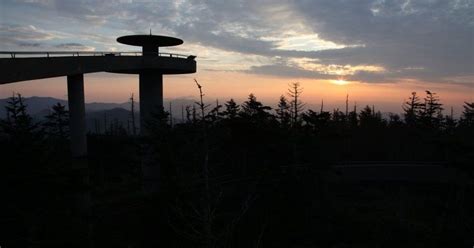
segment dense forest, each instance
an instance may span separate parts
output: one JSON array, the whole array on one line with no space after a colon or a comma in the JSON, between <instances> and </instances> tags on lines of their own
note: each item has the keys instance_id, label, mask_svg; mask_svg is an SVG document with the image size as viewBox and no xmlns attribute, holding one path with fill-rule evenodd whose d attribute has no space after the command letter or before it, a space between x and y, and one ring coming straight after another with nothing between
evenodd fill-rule
<instances>
[{"instance_id":1,"label":"dense forest","mask_svg":"<svg viewBox=\"0 0 474 248\"><path fill-rule=\"evenodd\" d=\"M474 243L474 190L472 178L474 174L474 103L466 102L461 116L456 118L446 110L437 94L427 90L422 97L414 91L403 105L403 114L391 114L386 118L372 106L349 106L348 100L344 110L308 109L300 99L303 91L299 83L291 83L287 93L281 96L276 108L267 107L252 94L241 105L231 99L224 103L209 104L205 100L202 86L196 81L200 95L195 105L183 107L183 121L176 123L164 109L157 109L151 122L145 123L151 132L145 136L138 135L135 110L131 114L132 126L112 122L102 132L88 133L88 158L71 159L68 138L68 112L65 106L57 103L40 123L28 115L28 107L20 94L11 97L0 122L1 179L2 199L0 218L0 246L5 247L402 247L471 247ZM335 182L330 180L330 175L341 173L337 168L349 164L391 164L434 165L453 170L467 177L466 181L430 182L383 181Z\"/></svg>"}]
</instances>

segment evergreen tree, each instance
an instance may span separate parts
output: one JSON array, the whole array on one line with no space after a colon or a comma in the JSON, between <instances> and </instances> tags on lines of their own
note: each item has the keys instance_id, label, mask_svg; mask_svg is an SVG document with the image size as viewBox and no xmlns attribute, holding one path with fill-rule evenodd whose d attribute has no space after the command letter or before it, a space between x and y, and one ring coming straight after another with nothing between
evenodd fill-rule
<instances>
[{"instance_id":1,"label":"evergreen tree","mask_svg":"<svg viewBox=\"0 0 474 248\"><path fill-rule=\"evenodd\" d=\"M373 115L372 110L368 105L362 109L359 115L360 125L364 127L370 126L370 125L372 121Z\"/></svg>"},{"instance_id":2,"label":"evergreen tree","mask_svg":"<svg viewBox=\"0 0 474 248\"><path fill-rule=\"evenodd\" d=\"M2 120L0 123L2 128L5 133L16 140L27 139L31 138L37 133L39 125L36 123L34 123L32 118L26 111L27 107L22 96L18 93L13 95L7 102L7 106L5 106L6 112L6 120Z\"/></svg>"},{"instance_id":3,"label":"evergreen tree","mask_svg":"<svg viewBox=\"0 0 474 248\"><path fill-rule=\"evenodd\" d=\"M314 131L318 133L323 129L328 127L330 122L331 122L331 114L328 112L324 111L319 113L312 110L307 110L302 116L304 123Z\"/></svg>"},{"instance_id":4,"label":"evergreen tree","mask_svg":"<svg viewBox=\"0 0 474 248\"><path fill-rule=\"evenodd\" d=\"M7 156L4 158L6 161L11 160L11 163L5 162L6 167L16 170L20 170L33 167L43 159L45 154L43 143L43 133L39 126L39 124L34 122L31 116L27 112L27 107L21 94L15 94L9 98L5 107L6 113L6 119L4 120L0 119L0 137L5 145L6 144L3 151L10 155L16 154L13 156ZM15 168L6 165L11 165L15 165ZM27 166L23 168L18 165ZM35 170L40 169L39 165Z\"/></svg>"},{"instance_id":5,"label":"evergreen tree","mask_svg":"<svg viewBox=\"0 0 474 248\"><path fill-rule=\"evenodd\" d=\"M69 128L69 113L66 109L64 105L63 105L58 102L57 104L53 105L51 113L45 117L47 121L43 124L46 129L46 131L49 136L56 137L63 139L67 139Z\"/></svg>"},{"instance_id":6,"label":"evergreen tree","mask_svg":"<svg viewBox=\"0 0 474 248\"><path fill-rule=\"evenodd\" d=\"M474 125L474 102L471 103L465 102L463 106L464 109L461 117L460 124L464 126L473 127Z\"/></svg>"},{"instance_id":7,"label":"evergreen tree","mask_svg":"<svg viewBox=\"0 0 474 248\"><path fill-rule=\"evenodd\" d=\"M457 125L457 121L450 115L446 115L443 120L443 126L445 131L449 133L452 133L455 129Z\"/></svg>"},{"instance_id":8,"label":"evergreen tree","mask_svg":"<svg viewBox=\"0 0 474 248\"><path fill-rule=\"evenodd\" d=\"M420 116L420 112L423 106L423 105L420 101L419 97L415 94L417 93L413 91L411 97L405 102L403 106L405 123L409 126L413 127L417 125Z\"/></svg>"},{"instance_id":9,"label":"evergreen tree","mask_svg":"<svg viewBox=\"0 0 474 248\"><path fill-rule=\"evenodd\" d=\"M332 116L332 120L335 124L336 123L340 124L345 123L345 118L346 120L344 113L338 109L334 109L333 112Z\"/></svg>"},{"instance_id":10,"label":"evergreen tree","mask_svg":"<svg viewBox=\"0 0 474 248\"><path fill-rule=\"evenodd\" d=\"M159 136L163 133L168 131L169 130L171 126L170 125L169 118L170 116L168 112L163 109L163 107L158 107L152 112L150 117L145 124L148 130L149 129L150 130L150 134L153 136ZM125 130L117 121L116 123L112 123L110 128L111 132L111 133L122 134Z\"/></svg>"},{"instance_id":11,"label":"evergreen tree","mask_svg":"<svg viewBox=\"0 0 474 248\"><path fill-rule=\"evenodd\" d=\"M291 107L286 98L284 97L286 96L281 95L279 100L278 107L276 110L277 116L278 119L282 127L288 127L292 121L290 109Z\"/></svg>"},{"instance_id":12,"label":"evergreen tree","mask_svg":"<svg viewBox=\"0 0 474 248\"><path fill-rule=\"evenodd\" d=\"M271 107L263 105L260 101L258 101L254 94L251 93L248 97L248 100L243 103L242 108L243 109L242 113L244 117L248 117L251 119L267 119L270 115L267 111L271 110Z\"/></svg>"},{"instance_id":13,"label":"evergreen tree","mask_svg":"<svg viewBox=\"0 0 474 248\"><path fill-rule=\"evenodd\" d=\"M371 127L369 128L380 127L384 125L386 124L382 118L380 111L376 112L374 112L374 108L367 105L360 113L359 115L360 125L362 127Z\"/></svg>"},{"instance_id":14,"label":"evergreen tree","mask_svg":"<svg viewBox=\"0 0 474 248\"><path fill-rule=\"evenodd\" d=\"M238 117L238 115L240 111L240 106L236 104L236 102L232 99L231 99L225 103L225 111L223 111L222 115L226 118L232 120Z\"/></svg>"},{"instance_id":15,"label":"evergreen tree","mask_svg":"<svg viewBox=\"0 0 474 248\"><path fill-rule=\"evenodd\" d=\"M441 113L443 109L438 96L433 92L426 90L426 96L424 99L425 102L422 108L421 116L423 123L426 127L434 128L435 127L439 127L443 118L442 113Z\"/></svg>"},{"instance_id":16,"label":"evergreen tree","mask_svg":"<svg viewBox=\"0 0 474 248\"><path fill-rule=\"evenodd\" d=\"M390 113L389 116L389 121L388 123L389 127L402 127L403 125L403 121L402 123L400 115L392 113Z\"/></svg>"}]
</instances>

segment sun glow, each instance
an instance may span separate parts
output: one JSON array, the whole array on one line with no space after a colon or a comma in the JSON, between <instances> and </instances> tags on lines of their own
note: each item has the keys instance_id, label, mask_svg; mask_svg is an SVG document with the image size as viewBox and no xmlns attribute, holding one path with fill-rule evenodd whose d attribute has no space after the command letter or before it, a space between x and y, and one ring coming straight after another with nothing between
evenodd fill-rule
<instances>
[{"instance_id":1,"label":"sun glow","mask_svg":"<svg viewBox=\"0 0 474 248\"><path fill-rule=\"evenodd\" d=\"M337 80L331 80L331 83L338 85L345 85L349 84L349 82L344 80L339 79Z\"/></svg>"}]
</instances>

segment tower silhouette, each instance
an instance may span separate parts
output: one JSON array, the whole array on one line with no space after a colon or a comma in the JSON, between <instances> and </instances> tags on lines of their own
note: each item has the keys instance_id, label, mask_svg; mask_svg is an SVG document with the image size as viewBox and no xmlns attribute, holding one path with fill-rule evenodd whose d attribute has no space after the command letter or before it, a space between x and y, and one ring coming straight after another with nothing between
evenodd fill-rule
<instances>
[{"instance_id":1,"label":"tower silhouette","mask_svg":"<svg viewBox=\"0 0 474 248\"><path fill-rule=\"evenodd\" d=\"M191 56L159 52L159 47L174 46L182 44L183 40L173 37L154 35L149 35L133 35L118 37L117 42L124 44L142 47L142 52L104 52L96 51L92 52L70 51L66 52L44 51L20 52L11 51L5 52L0 52L0 67L2 71L0 75L0 84L14 83L22 81L64 76L67 76L68 102L70 114L71 151L73 157L82 157L87 155L86 125L85 114L84 73L105 72L135 74L139 74L140 122L140 133L145 136L148 132L146 124L154 111L159 111L163 106L163 74L183 74L196 72L196 65L195 56Z\"/></svg>"}]
</instances>

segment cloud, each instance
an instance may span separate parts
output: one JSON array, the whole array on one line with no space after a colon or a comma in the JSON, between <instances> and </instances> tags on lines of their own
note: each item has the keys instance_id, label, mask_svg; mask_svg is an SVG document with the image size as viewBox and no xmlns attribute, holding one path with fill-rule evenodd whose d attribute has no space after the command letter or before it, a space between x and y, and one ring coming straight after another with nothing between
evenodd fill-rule
<instances>
[{"instance_id":1,"label":"cloud","mask_svg":"<svg viewBox=\"0 0 474 248\"><path fill-rule=\"evenodd\" d=\"M92 51L96 49L93 47L88 46L78 43L63 43L53 46L56 48L65 50L82 51Z\"/></svg>"},{"instance_id":2,"label":"cloud","mask_svg":"<svg viewBox=\"0 0 474 248\"><path fill-rule=\"evenodd\" d=\"M294 2L293 6L302 14L315 31L324 39L342 43L362 43L365 47L350 48L323 51L316 55L323 63L353 64L358 63L377 64L389 69L385 77L400 76L411 77L422 80L438 80L449 77L474 74L474 34L473 1L449 1L443 0L421 1L383 1L379 0L345 1L340 0L322 1L306 1ZM425 70L403 70L408 67L423 67Z\"/></svg>"},{"instance_id":3,"label":"cloud","mask_svg":"<svg viewBox=\"0 0 474 248\"><path fill-rule=\"evenodd\" d=\"M20 41L24 40L31 41L31 40L35 41L39 41L50 40L54 38L54 35L45 31L46 30L39 29L32 25L12 25L0 24L0 35L1 39L7 39Z\"/></svg>"},{"instance_id":4,"label":"cloud","mask_svg":"<svg viewBox=\"0 0 474 248\"><path fill-rule=\"evenodd\" d=\"M275 0L242 0L226 1L218 0L168 1L128 0L106 1L81 0L75 1L34 0L18 1L25 6L34 6L40 12L58 14L53 20L66 20L69 25L77 25L70 35L81 36L80 45L105 48L114 43L114 35L148 32L149 27L153 29L153 33L178 36L193 47L201 47L200 53L207 53L209 61L237 60L219 57L223 52L213 54L209 51L225 51L228 56L239 56L241 61L248 61L249 73L263 73L277 76L312 77L333 77L326 72L314 68L316 63L318 68L371 66L384 68L383 72L345 70L347 78L367 82L394 82L406 78L422 81L441 82L451 82L464 78L474 78L474 2L470 0L362 0L358 1L336 0L301 0L297 1ZM21 46L20 41L26 44L39 44L52 40L69 44L71 39L63 40L45 31L51 24L38 18L37 30L29 29L27 25L12 27L6 32L4 26L0 26L1 40ZM230 70L214 63L206 63L204 69ZM290 63L294 59L306 60L307 65ZM265 59L254 60L257 56Z\"/></svg>"},{"instance_id":5,"label":"cloud","mask_svg":"<svg viewBox=\"0 0 474 248\"><path fill-rule=\"evenodd\" d=\"M0 24L0 42L4 48L13 48L18 47L23 48L34 47L38 47L42 46L45 41L51 40L57 37L53 34L41 29L39 29L32 25L20 26L22 25L12 25Z\"/></svg>"},{"instance_id":6,"label":"cloud","mask_svg":"<svg viewBox=\"0 0 474 248\"><path fill-rule=\"evenodd\" d=\"M386 72L360 72L350 77L367 82L391 82L406 78L424 81L449 82L449 78L474 75L474 19L472 14L473 2L460 0L400 1L365 0L359 1L326 0L304 0L288 2L284 1L276 2L233 1L230 5L214 1L199 2L206 7L187 6L195 13L193 22L187 22L169 28L190 41L225 50L246 54L272 57L317 59L319 64L332 65L372 65L386 68ZM337 44L338 48L321 49L289 50L291 46L280 50L278 40L266 39L264 37L278 37L280 33L288 33L297 36L309 31L323 40ZM277 75L282 75L279 70L267 70L282 67L276 63L273 67L263 66L253 68ZM305 75L312 75L312 71L301 68L295 71ZM422 70L409 70L405 68L425 68Z\"/></svg>"},{"instance_id":7,"label":"cloud","mask_svg":"<svg viewBox=\"0 0 474 248\"><path fill-rule=\"evenodd\" d=\"M390 73L381 73L365 71L359 71L354 74L346 77L345 80L350 81L357 81L369 83L391 83L395 82L400 79L396 77L398 76L390 75Z\"/></svg>"},{"instance_id":8,"label":"cloud","mask_svg":"<svg viewBox=\"0 0 474 248\"><path fill-rule=\"evenodd\" d=\"M17 45L21 47L28 47L37 48L42 46L42 44L40 43L24 42L18 42Z\"/></svg>"},{"instance_id":9,"label":"cloud","mask_svg":"<svg viewBox=\"0 0 474 248\"><path fill-rule=\"evenodd\" d=\"M306 70L296 67L289 66L284 64L274 64L272 65L252 66L250 69L245 71L245 72L253 74L257 74L273 76L277 77L296 78L322 79L333 79L338 78L333 75L318 73L320 72Z\"/></svg>"}]
</instances>

